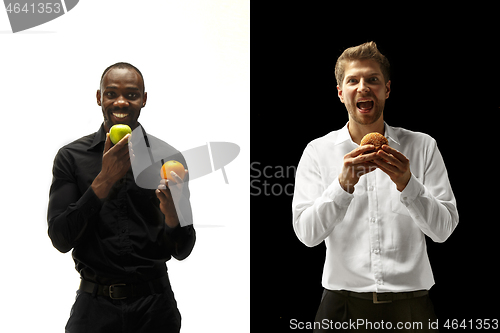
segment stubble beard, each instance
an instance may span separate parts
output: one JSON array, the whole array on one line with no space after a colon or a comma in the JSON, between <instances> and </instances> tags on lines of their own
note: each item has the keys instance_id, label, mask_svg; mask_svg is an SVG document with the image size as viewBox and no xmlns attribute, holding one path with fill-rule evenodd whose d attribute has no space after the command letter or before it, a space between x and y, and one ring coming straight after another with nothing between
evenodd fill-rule
<instances>
[{"instance_id":1,"label":"stubble beard","mask_svg":"<svg viewBox=\"0 0 500 333\"><path fill-rule=\"evenodd\" d=\"M374 104L375 112L373 115L369 116L364 116L364 117L359 115L357 109L356 104L347 106L346 104L346 107L348 111L350 118L357 123L361 125L370 125L378 121L382 115L384 109L385 103L379 104L374 101Z\"/></svg>"}]
</instances>

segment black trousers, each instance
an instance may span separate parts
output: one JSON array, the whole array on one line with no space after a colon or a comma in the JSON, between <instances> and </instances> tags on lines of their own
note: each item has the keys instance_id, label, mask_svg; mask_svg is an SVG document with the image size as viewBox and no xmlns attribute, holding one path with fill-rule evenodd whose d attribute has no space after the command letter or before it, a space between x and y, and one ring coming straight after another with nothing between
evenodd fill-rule
<instances>
[{"instance_id":1,"label":"black trousers","mask_svg":"<svg viewBox=\"0 0 500 333\"><path fill-rule=\"evenodd\" d=\"M164 287L164 292L160 294L154 294L142 297L136 297L120 300L114 300L105 296L97 296L78 290L75 302L71 310L71 314L66 326L65 333L129 333L146 332L179 333L181 325L181 317L172 291L169 285Z\"/></svg>"},{"instance_id":2,"label":"black trousers","mask_svg":"<svg viewBox=\"0 0 500 333\"><path fill-rule=\"evenodd\" d=\"M432 303L428 295L414 298L394 301L392 303L374 304L372 300L362 299L344 295L330 290L324 290L323 297L315 318L314 329L314 333L326 332L337 330L349 332L377 332L388 330L407 332L438 332L437 327L437 320Z\"/></svg>"}]
</instances>

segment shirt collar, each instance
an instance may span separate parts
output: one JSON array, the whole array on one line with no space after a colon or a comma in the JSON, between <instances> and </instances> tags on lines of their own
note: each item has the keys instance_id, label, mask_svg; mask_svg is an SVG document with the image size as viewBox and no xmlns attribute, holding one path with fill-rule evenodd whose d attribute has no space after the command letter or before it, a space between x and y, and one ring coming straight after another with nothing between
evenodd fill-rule
<instances>
[{"instance_id":1,"label":"shirt collar","mask_svg":"<svg viewBox=\"0 0 500 333\"><path fill-rule=\"evenodd\" d=\"M101 142L104 143L106 139L106 132L104 128L104 123L102 123L99 129L96 133L93 141L89 148L86 150L92 150L100 144Z\"/></svg>"},{"instance_id":2,"label":"shirt collar","mask_svg":"<svg viewBox=\"0 0 500 333\"><path fill-rule=\"evenodd\" d=\"M385 127L385 134L384 136L389 140L387 141L392 141L398 145L400 145L399 139L394 128L388 125L384 121Z\"/></svg>"},{"instance_id":3,"label":"shirt collar","mask_svg":"<svg viewBox=\"0 0 500 333\"><path fill-rule=\"evenodd\" d=\"M336 141L335 140L335 145L343 143L345 141L349 140L352 142L348 129L348 121L345 126L340 130L339 130Z\"/></svg>"},{"instance_id":4,"label":"shirt collar","mask_svg":"<svg viewBox=\"0 0 500 333\"><path fill-rule=\"evenodd\" d=\"M339 144L344 142L345 141L349 140L354 144L348 130L348 121L345 126L340 130L339 130L335 144ZM384 123L385 130L384 135L388 140L392 141L398 145L400 145L398 137L394 129L385 122Z\"/></svg>"}]
</instances>

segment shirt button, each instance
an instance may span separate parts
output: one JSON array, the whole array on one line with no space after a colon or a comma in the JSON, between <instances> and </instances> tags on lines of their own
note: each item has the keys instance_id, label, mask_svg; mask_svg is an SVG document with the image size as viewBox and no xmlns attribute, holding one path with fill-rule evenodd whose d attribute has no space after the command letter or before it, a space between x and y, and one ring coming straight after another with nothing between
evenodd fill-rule
<instances>
[{"instance_id":1,"label":"shirt button","mask_svg":"<svg viewBox=\"0 0 500 333\"><path fill-rule=\"evenodd\" d=\"M379 254L380 250L378 249L374 249L371 251L375 254Z\"/></svg>"},{"instance_id":2,"label":"shirt button","mask_svg":"<svg viewBox=\"0 0 500 333\"><path fill-rule=\"evenodd\" d=\"M378 280L376 281L378 285L382 285L383 283L383 281L382 280Z\"/></svg>"},{"instance_id":3,"label":"shirt button","mask_svg":"<svg viewBox=\"0 0 500 333\"><path fill-rule=\"evenodd\" d=\"M369 186L368 189L368 191L373 191L374 187L373 186Z\"/></svg>"},{"instance_id":4,"label":"shirt button","mask_svg":"<svg viewBox=\"0 0 500 333\"><path fill-rule=\"evenodd\" d=\"M372 223L376 223L376 218L370 218L370 222Z\"/></svg>"}]
</instances>

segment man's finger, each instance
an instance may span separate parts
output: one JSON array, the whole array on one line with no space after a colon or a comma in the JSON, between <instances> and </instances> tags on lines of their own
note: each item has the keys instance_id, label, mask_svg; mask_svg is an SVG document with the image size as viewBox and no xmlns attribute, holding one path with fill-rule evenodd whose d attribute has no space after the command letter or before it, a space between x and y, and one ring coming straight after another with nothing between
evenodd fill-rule
<instances>
[{"instance_id":1,"label":"man's finger","mask_svg":"<svg viewBox=\"0 0 500 333\"><path fill-rule=\"evenodd\" d=\"M130 136L131 136L130 134L126 134L120 141L115 144L115 146L121 147L126 146L127 146L128 149L128 144Z\"/></svg>"},{"instance_id":2,"label":"man's finger","mask_svg":"<svg viewBox=\"0 0 500 333\"><path fill-rule=\"evenodd\" d=\"M164 193L161 193L163 192L159 189L158 189L155 191L156 195L160 201L160 202L164 202L162 201L166 200L166 197Z\"/></svg>"},{"instance_id":3,"label":"man's finger","mask_svg":"<svg viewBox=\"0 0 500 333\"><path fill-rule=\"evenodd\" d=\"M168 186L168 181L166 179L162 179L161 178L160 183L158 187L158 189L163 190L161 189L166 189Z\"/></svg>"},{"instance_id":4,"label":"man's finger","mask_svg":"<svg viewBox=\"0 0 500 333\"><path fill-rule=\"evenodd\" d=\"M123 157L128 154L130 149L128 143L128 138L130 135L128 134L118 142L112 147L114 151L118 152L117 153L117 156Z\"/></svg>"},{"instance_id":5,"label":"man's finger","mask_svg":"<svg viewBox=\"0 0 500 333\"><path fill-rule=\"evenodd\" d=\"M371 172L377 169L378 165L372 162L365 162L367 163L360 164L355 166L355 170L357 175L361 176Z\"/></svg>"},{"instance_id":6,"label":"man's finger","mask_svg":"<svg viewBox=\"0 0 500 333\"><path fill-rule=\"evenodd\" d=\"M170 172L170 173L173 178L174 178L173 182L176 184L174 185L181 184L183 183L183 179L181 178L180 177L178 174L173 171Z\"/></svg>"},{"instance_id":7,"label":"man's finger","mask_svg":"<svg viewBox=\"0 0 500 333\"><path fill-rule=\"evenodd\" d=\"M351 153L351 157L355 157L360 155L368 151L376 149L374 145L362 145L364 146L360 146L352 151Z\"/></svg>"},{"instance_id":8,"label":"man's finger","mask_svg":"<svg viewBox=\"0 0 500 333\"><path fill-rule=\"evenodd\" d=\"M374 161L374 162L380 170L392 177L394 175L398 172L399 169L395 166L386 162L383 160L376 160L378 161Z\"/></svg>"},{"instance_id":9,"label":"man's finger","mask_svg":"<svg viewBox=\"0 0 500 333\"><path fill-rule=\"evenodd\" d=\"M170 195L171 197L170 190L167 186L160 184L155 192L156 192L157 196L160 200L161 201L167 200Z\"/></svg>"},{"instance_id":10,"label":"man's finger","mask_svg":"<svg viewBox=\"0 0 500 333\"><path fill-rule=\"evenodd\" d=\"M391 154L399 160L399 161L404 162L408 161L408 160L405 155L404 155L397 150L387 145L383 145L382 148L382 150L390 154Z\"/></svg>"},{"instance_id":11,"label":"man's finger","mask_svg":"<svg viewBox=\"0 0 500 333\"><path fill-rule=\"evenodd\" d=\"M106 133L106 138L104 150L103 154L104 153L105 153L110 149L112 145L109 135L109 133Z\"/></svg>"},{"instance_id":12,"label":"man's finger","mask_svg":"<svg viewBox=\"0 0 500 333\"><path fill-rule=\"evenodd\" d=\"M355 164L363 163L375 160L380 158L381 157L377 156L377 152L373 152L365 155L359 155L353 159L353 164Z\"/></svg>"},{"instance_id":13,"label":"man's finger","mask_svg":"<svg viewBox=\"0 0 500 333\"><path fill-rule=\"evenodd\" d=\"M130 162L133 163L135 159L135 155L132 149L129 150L130 158Z\"/></svg>"},{"instance_id":14,"label":"man's finger","mask_svg":"<svg viewBox=\"0 0 500 333\"><path fill-rule=\"evenodd\" d=\"M167 197L171 196L171 191L169 182L171 181L169 180L163 179L160 182L159 186L158 184L158 190L159 190Z\"/></svg>"},{"instance_id":15,"label":"man's finger","mask_svg":"<svg viewBox=\"0 0 500 333\"><path fill-rule=\"evenodd\" d=\"M393 155L381 150L376 154L379 156L384 160L392 165L396 166L397 167L403 167L402 162Z\"/></svg>"}]
</instances>

